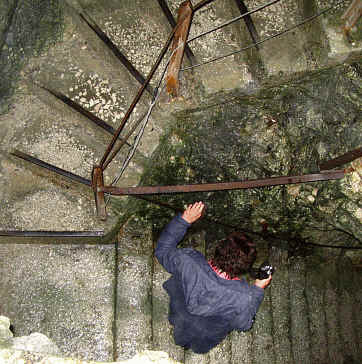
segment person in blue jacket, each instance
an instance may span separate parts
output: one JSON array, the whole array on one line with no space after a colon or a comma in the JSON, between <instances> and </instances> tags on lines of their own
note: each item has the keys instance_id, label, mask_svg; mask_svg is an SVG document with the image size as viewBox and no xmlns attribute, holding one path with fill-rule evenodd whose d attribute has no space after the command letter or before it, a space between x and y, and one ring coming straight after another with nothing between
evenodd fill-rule
<instances>
[{"instance_id":1,"label":"person in blue jacket","mask_svg":"<svg viewBox=\"0 0 362 364\"><path fill-rule=\"evenodd\" d=\"M173 331L175 343L183 347L192 349L196 353L205 353L218 344L233 330L245 331L251 328L257 311L264 297L264 290L270 283L272 277L262 280L256 280L254 285L249 285L245 280L234 277L235 269L242 254L241 250L232 252L228 249L219 249L218 256L208 262L200 252L190 248L181 249L177 248L178 243L182 240L191 224L201 217L205 206L202 202L197 202L188 206L184 212L174 217L170 223L163 230L158 240L155 255L162 266L173 275L162 285L170 297L169 320L174 327ZM229 264L219 264L226 261L221 257L224 253L227 258ZM254 261L250 261L248 269ZM245 251L245 246L241 245Z\"/></svg>"}]
</instances>

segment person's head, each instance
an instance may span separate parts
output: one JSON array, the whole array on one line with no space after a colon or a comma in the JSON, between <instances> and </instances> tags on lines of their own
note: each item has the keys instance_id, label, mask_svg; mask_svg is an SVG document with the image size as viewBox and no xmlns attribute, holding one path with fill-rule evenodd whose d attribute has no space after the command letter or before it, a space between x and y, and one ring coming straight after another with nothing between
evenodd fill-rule
<instances>
[{"instance_id":1,"label":"person's head","mask_svg":"<svg viewBox=\"0 0 362 364\"><path fill-rule=\"evenodd\" d=\"M239 232L233 232L226 238L220 241L216 247L211 263L220 270L227 273L232 278L248 271L253 264L256 258L256 250L254 242L247 236Z\"/></svg>"}]
</instances>

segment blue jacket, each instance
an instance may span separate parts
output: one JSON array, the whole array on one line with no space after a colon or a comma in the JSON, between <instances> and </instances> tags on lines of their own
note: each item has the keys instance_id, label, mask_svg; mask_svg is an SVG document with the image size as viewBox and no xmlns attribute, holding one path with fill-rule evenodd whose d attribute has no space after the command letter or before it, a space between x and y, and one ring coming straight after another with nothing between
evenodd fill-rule
<instances>
[{"instance_id":1,"label":"blue jacket","mask_svg":"<svg viewBox=\"0 0 362 364\"><path fill-rule=\"evenodd\" d=\"M249 330L253 323L255 315L264 297L264 290L254 285L249 286L245 280L227 280L220 277L212 270L205 258L200 252L190 248L178 249L177 245L183 238L190 225L179 214L165 227L159 238L155 254L160 264L173 276L165 282L163 286L170 296L170 304L169 321L174 327L174 336L176 344L192 349L195 353L205 353L224 339L229 332L235 329L241 331Z\"/></svg>"}]
</instances>

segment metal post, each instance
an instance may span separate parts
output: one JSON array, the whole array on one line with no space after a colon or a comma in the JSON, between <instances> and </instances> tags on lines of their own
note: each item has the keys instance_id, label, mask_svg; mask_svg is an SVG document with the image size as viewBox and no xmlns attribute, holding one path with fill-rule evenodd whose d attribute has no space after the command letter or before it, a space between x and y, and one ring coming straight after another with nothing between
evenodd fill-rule
<instances>
[{"instance_id":1,"label":"metal post","mask_svg":"<svg viewBox=\"0 0 362 364\"><path fill-rule=\"evenodd\" d=\"M167 91L174 97L178 97L179 87L179 73L184 53L185 46L191 23L193 12L190 1L188 0L182 3L179 8L178 13L178 28L175 33L172 45L172 49L173 53L168 67L166 79Z\"/></svg>"},{"instance_id":2,"label":"metal post","mask_svg":"<svg viewBox=\"0 0 362 364\"><path fill-rule=\"evenodd\" d=\"M158 0L158 2L169 23L173 29L176 25L176 21L173 16L165 0ZM192 51L188 45L186 45L185 50L186 55L188 58L191 64L192 65L196 63L196 58Z\"/></svg>"}]
</instances>

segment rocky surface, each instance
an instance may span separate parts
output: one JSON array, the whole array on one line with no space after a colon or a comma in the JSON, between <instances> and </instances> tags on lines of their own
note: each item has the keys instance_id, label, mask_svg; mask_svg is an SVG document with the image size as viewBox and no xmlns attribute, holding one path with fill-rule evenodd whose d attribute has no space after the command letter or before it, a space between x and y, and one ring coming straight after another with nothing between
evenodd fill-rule
<instances>
[{"instance_id":1,"label":"rocky surface","mask_svg":"<svg viewBox=\"0 0 362 364\"><path fill-rule=\"evenodd\" d=\"M361 136L359 70L359 62L349 66L341 66L303 75L285 84L266 88L256 95L249 96L242 93L233 93L222 103L218 103L213 99L196 109L176 114L171 130L163 139L154 157L157 169L150 168L143 176L142 185L182 184L231 181L313 173L319 170L319 164L359 147L362 142ZM207 216L221 223L237 226L253 233L258 240L265 224L268 230L278 241L280 247L287 239L291 255L293 249L298 250L304 242L316 242L333 245L354 245L358 247L361 242L361 220L359 203L361 196L361 158L353 162L339 168L352 167L352 171L339 181L334 181L227 192L225 191L204 193L201 197L195 194L163 196L157 199L179 208L197 198L202 198L208 206ZM147 221L151 221L161 227L169 217L169 211L141 202L139 212ZM232 214L224 213L232 210Z\"/></svg>"},{"instance_id":2,"label":"rocky surface","mask_svg":"<svg viewBox=\"0 0 362 364\"><path fill-rule=\"evenodd\" d=\"M337 245L361 248L361 158L343 167L353 168L339 181L216 193L160 196L157 200L170 204L171 209L126 198L112 199L108 205L109 218L105 224L95 217L94 196L89 187L71 183L9 156L13 147L89 179L92 168L101 158L111 136L44 90L42 85L61 92L116 129L140 85L84 21L80 13L99 26L145 77L148 73L171 29L157 1L79 0L25 1L7 0L0 3L0 201L0 230L105 230L105 239L27 239L0 237L0 313L11 318L16 338L42 332L57 344L62 356L76 359L49 358L39 354L2 350L5 360L36 363L126 360L145 350L160 350L181 363L301 363L316 362L355 363L361 356L361 314L360 250L332 248ZM341 16L350 3L335 0L293 1L286 0L252 15L261 41L258 52L253 46L240 53L241 48L252 44L245 22L240 21L190 42L198 67L180 72L182 97L172 100L162 90L135 156L118 182L119 186L220 182L317 172L321 163L361 146L361 29L358 25L352 29L348 40L343 33ZM230 231L230 225L249 232L258 245L258 263L268 256L278 268L253 329L246 333L232 333L223 343L206 355L196 355L174 345L167 317L168 298L161 286L168 276L153 256L153 248L160 230L173 213L195 199L203 199L208 207L204 220L191 231L184 244L198 249L207 255L211 253L216 241ZM195 13L190 38L209 30L240 14L235 1L219 0ZM105 172L105 182L110 183L119 172L136 134ZM151 96L146 92L125 130L130 131L150 105ZM336 7L280 36L267 39L330 7ZM246 1L249 11L265 4L263 0ZM168 0L168 4L175 18L180 1ZM212 63L203 63L232 52L237 53ZM151 83L155 88L165 62ZM326 244L331 248L319 248L311 244ZM192 65L186 57L182 67Z\"/></svg>"},{"instance_id":3,"label":"rocky surface","mask_svg":"<svg viewBox=\"0 0 362 364\"><path fill-rule=\"evenodd\" d=\"M60 352L56 345L44 335L39 333L33 333L28 336L17 337L13 337L13 333L10 330L10 320L6 317L0 315L0 359L2 364L16 364L25 362L29 364L96 364L96 362L69 358L63 358L59 356ZM167 353L159 351L149 351L145 350L135 355L132 359L121 361L117 361L117 363L132 364L144 363L173 364L177 364L177 362L170 358Z\"/></svg>"}]
</instances>

